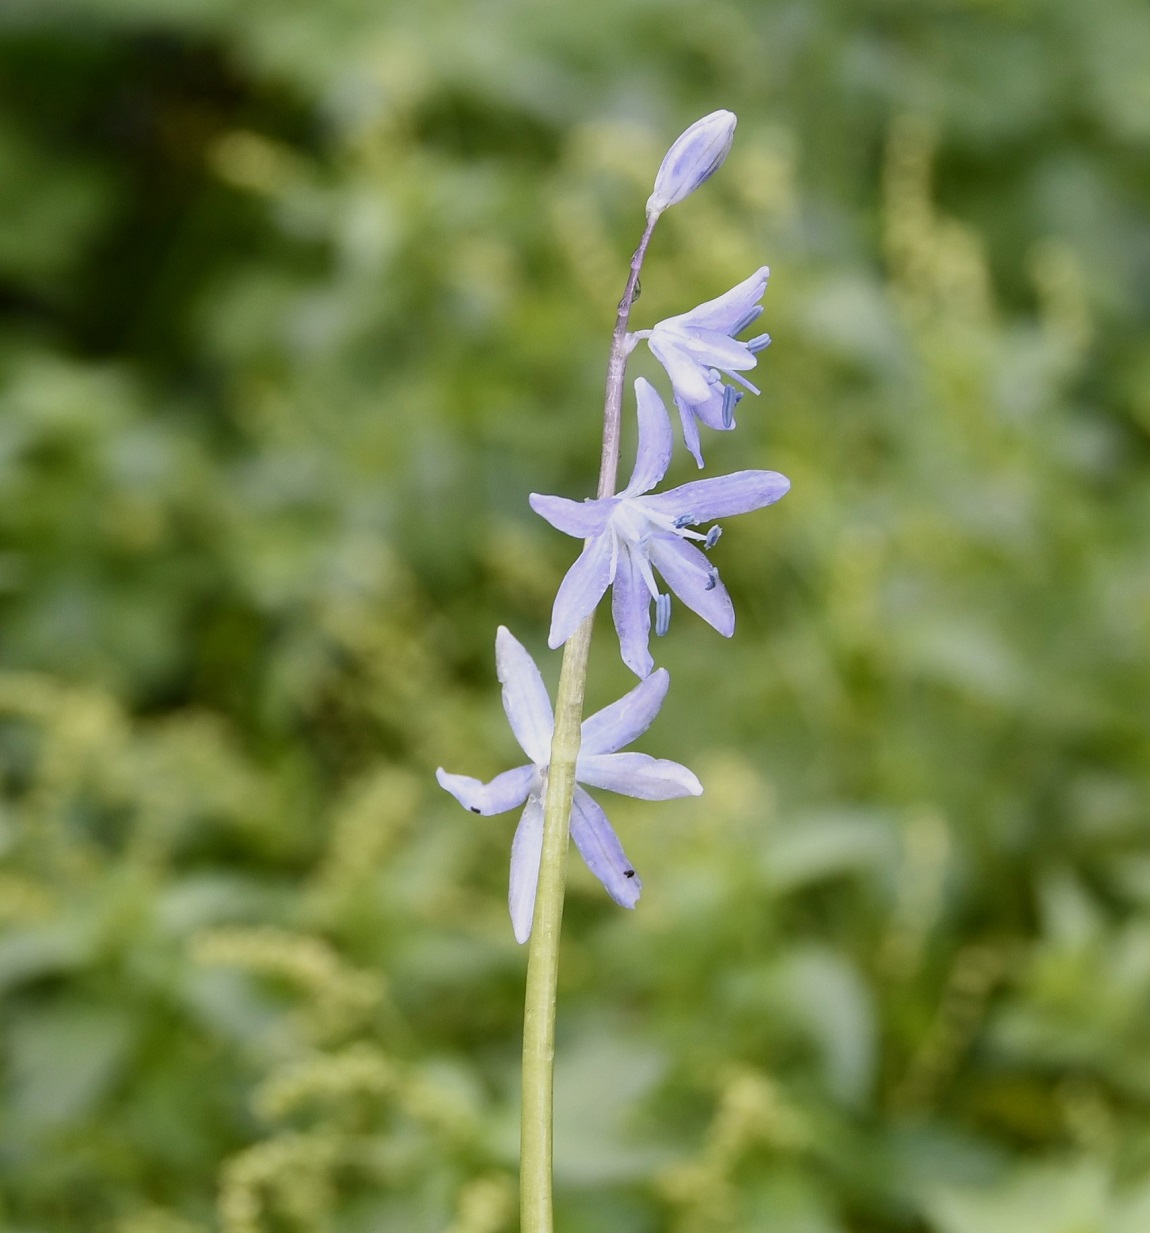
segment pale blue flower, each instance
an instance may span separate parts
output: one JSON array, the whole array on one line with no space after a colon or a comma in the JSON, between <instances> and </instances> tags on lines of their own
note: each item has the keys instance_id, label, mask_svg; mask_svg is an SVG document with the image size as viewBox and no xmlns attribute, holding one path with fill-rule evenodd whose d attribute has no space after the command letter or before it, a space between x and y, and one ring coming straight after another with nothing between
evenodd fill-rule
<instances>
[{"instance_id":1,"label":"pale blue flower","mask_svg":"<svg viewBox=\"0 0 1150 1233\"><path fill-rule=\"evenodd\" d=\"M561 532L586 540L584 549L563 580L554 603L549 646L560 647L596 607L608 587L613 585L613 614L624 662L641 678L647 677L654 665L649 651L650 605L656 603L656 633L665 633L670 619L670 596L659 592L654 569L682 601L726 637L734 633L734 614L731 600L709 559L688 540L712 549L721 531L717 525L704 534L691 529L699 524L764 507L780 499L789 490L789 481L777 472L749 470L690 483L663 493L647 495L664 477L673 447L667 410L655 389L641 377L635 383L639 432L636 464L627 487L615 497L579 502L556 496L530 495L531 507Z\"/></svg>"},{"instance_id":2,"label":"pale blue flower","mask_svg":"<svg viewBox=\"0 0 1150 1233\"><path fill-rule=\"evenodd\" d=\"M730 150L737 121L733 112L718 110L693 123L672 145L663 159L657 174L653 191L647 202L646 211L648 219L659 216L666 208L683 200L705 182L722 164Z\"/></svg>"},{"instance_id":3,"label":"pale blue flower","mask_svg":"<svg viewBox=\"0 0 1150 1233\"><path fill-rule=\"evenodd\" d=\"M686 313L661 321L653 329L630 334L630 343L646 338L651 351L667 371L681 418L684 442L699 466L703 466L698 427L700 422L713 429L728 430L735 426L734 410L744 394L721 380L724 374L757 395L759 390L739 374L756 366L756 355L770 343L770 336L764 333L744 342L733 337L748 328L762 313L761 301L767 285L770 270L764 266L725 294Z\"/></svg>"},{"instance_id":4,"label":"pale blue flower","mask_svg":"<svg viewBox=\"0 0 1150 1233\"><path fill-rule=\"evenodd\" d=\"M499 628L496 640L496 660L504 707L513 734L530 761L487 782L437 769L437 782L472 812L485 815L499 814L526 803L512 843L509 903L515 938L523 944L531 933L543 833L543 814L554 722L550 699L536 664L525 649L504 626ZM580 783L641 799L662 800L700 794L703 788L693 773L680 764L639 753L616 752L645 732L657 715L670 683L667 671L660 669L616 702L583 721L581 747L576 766L576 780ZM634 909L642 884L601 807L583 788L576 785L570 822L570 835L586 863L617 904Z\"/></svg>"}]
</instances>

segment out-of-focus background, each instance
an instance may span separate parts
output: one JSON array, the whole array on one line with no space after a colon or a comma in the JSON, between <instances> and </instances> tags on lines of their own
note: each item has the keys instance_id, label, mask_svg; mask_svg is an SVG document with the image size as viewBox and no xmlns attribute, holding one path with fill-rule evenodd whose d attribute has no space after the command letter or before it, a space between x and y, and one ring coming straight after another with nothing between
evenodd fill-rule
<instances>
[{"instance_id":1,"label":"out-of-focus background","mask_svg":"<svg viewBox=\"0 0 1150 1233\"><path fill-rule=\"evenodd\" d=\"M715 295L769 262L761 398L743 402L738 432L705 440L710 471L770 466L793 478L784 503L730 523L716 555L740 619L728 643L680 607L658 653L674 682L662 715L639 747L696 769L706 795L666 806L602 797L647 885L636 913L619 911L575 860L563 944L556 1165L563 1233L1138 1233L1150 1228L1150 341L1150 11L1141 0L822 0L459 4L373 0L6 0L0 11L0 1028L0 1226L14 1233L514 1233L518 1050L524 958L506 919L506 865L514 818L472 818L433 783L436 765L487 778L517 758L494 681L493 634L504 622L558 675L544 641L552 596L577 547L529 513L527 493L593 491L607 337L656 166L678 131L716 106L739 112L737 141L723 172L659 224L633 323L639 329ZM601 613L588 704L596 709L633 684ZM681 451L668 482L696 475ZM666 382L641 353L633 371Z\"/></svg>"}]
</instances>

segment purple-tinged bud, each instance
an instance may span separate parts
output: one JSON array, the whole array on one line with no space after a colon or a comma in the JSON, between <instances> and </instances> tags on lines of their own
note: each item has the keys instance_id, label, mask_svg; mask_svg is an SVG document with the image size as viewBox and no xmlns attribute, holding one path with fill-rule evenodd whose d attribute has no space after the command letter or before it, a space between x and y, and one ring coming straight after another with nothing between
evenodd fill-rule
<instances>
[{"instance_id":1,"label":"purple-tinged bud","mask_svg":"<svg viewBox=\"0 0 1150 1233\"><path fill-rule=\"evenodd\" d=\"M682 201L709 178L722 164L730 150L737 120L733 112L718 110L696 121L674 142L664 158L657 174L653 191L647 203L646 212L649 219L657 217L668 207Z\"/></svg>"}]
</instances>

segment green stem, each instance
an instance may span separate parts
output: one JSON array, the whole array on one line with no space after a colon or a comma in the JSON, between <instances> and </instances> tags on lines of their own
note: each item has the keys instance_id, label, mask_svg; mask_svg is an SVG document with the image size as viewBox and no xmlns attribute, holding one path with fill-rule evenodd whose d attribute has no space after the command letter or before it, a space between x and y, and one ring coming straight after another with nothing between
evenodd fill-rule
<instances>
[{"instance_id":1,"label":"green stem","mask_svg":"<svg viewBox=\"0 0 1150 1233\"><path fill-rule=\"evenodd\" d=\"M559 947L565 888L569 831L593 621L592 613L565 644L555 710L555 723L544 805L544 830L526 980L522 1072L521 1159L521 1233L553 1233L552 1165L553 1157L553 1068ZM633 256L626 288L619 303L607 373L602 454L598 488L599 499L614 495L618 462L621 412L627 353L626 337L631 307L637 296L639 273L656 219L652 217Z\"/></svg>"}]
</instances>

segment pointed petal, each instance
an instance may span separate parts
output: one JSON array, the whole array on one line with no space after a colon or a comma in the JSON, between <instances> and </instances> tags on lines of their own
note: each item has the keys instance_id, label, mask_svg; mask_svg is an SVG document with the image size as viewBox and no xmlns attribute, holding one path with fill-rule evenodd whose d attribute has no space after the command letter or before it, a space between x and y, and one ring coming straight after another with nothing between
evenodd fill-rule
<instances>
[{"instance_id":1,"label":"pointed petal","mask_svg":"<svg viewBox=\"0 0 1150 1233\"><path fill-rule=\"evenodd\" d=\"M664 516L673 516L690 511L700 523L747 512L773 504L786 494L790 487L790 480L777 472L748 470L724 476L691 482L666 492L642 498L642 505Z\"/></svg>"},{"instance_id":2,"label":"pointed petal","mask_svg":"<svg viewBox=\"0 0 1150 1233\"><path fill-rule=\"evenodd\" d=\"M676 332L676 343L681 349L701 363L717 369L734 371L750 369L756 366L757 360L744 343L737 342L724 333L695 327Z\"/></svg>"},{"instance_id":3,"label":"pointed petal","mask_svg":"<svg viewBox=\"0 0 1150 1233\"><path fill-rule=\"evenodd\" d=\"M647 342L652 353L665 369L676 394L691 403L704 401L709 395L708 369L680 348L678 336L656 326Z\"/></svg>"},{"instance_id":4,"label":"pointed petal","mask_svg":"<svg viewBox=\"0 0 1150 1233\"><path fill-rule=\"evenodd\" d=\"M635 381L638 428L638 442L635 466L627 486L619 496L630 497L645 493L657 485L665 474L671 459L673 444L669 418L665 405L655 388L642 377Z\"/></svg>"},{"instance_id":5,"label":"pointed petal","mask_svg":"<svg viewBox=\"0 0 1150 1233\"><path fill-rule=\"evenodd\" d=\"M688 325L721 331L729 335L745 319L748 312L763 297L769 278L769 268L764 266L721 296L699 305L686 313L666 320L660 325Z\"/></svg>"},{"instance_id":6,"label":"pointed petal","mask_svg":"<svg viewBox=\"0 0 1150 1233\"><path fill-rule=\"evenodd\" d=\"M528 800L513 838L511 853L509 891L509 906L515 939L522 945L530 938L540 864L543 833L543 806L538 796L532 796Z\"/></svg>"},{"instance_id":7,"label":"pointed petal","mask_svg":"<svg viewBox=\"0 0 1150 1233\"><path fill-rule=\"evenodd\" d=\"M614 901L623 907L634 908L638 900L642 884L625 854L603 810L583 789L575 787L571 819L571 836L591 872L598 878Z\"/></svg>"},{"instance_id":8,"label":"pointed petal","mask_svg":"<svg viewBox=\"0 0 1150 1233\"><path fill-rule=\"evenodd\" d=\"M591 500L579 502L562 497L532 493L529 498L530 507L555 528L569 535L583 539L601 534L614 507L614 500Z\"/></svg>"},{"instance_id":9,"label":"pointed petal","mask_svg":"<svg viewBox=\"0 0 1150 1233\"><path fill-rule=\"evenodd\" d=\"M712 387L713 391L712 395L705 403L697 404L692 408L698 420L713 430L723 431L733 427L733 419L730 425L724 423L724 391L727 387L720 382Z\"/></svg>"},{"instance_id":10,"label":"pointed petal","mask_svg":"<svg viewBox=\"0 0 1150 1233\"><path fill-rule=\"evenodd\" d=\"M729 595L704 554L677 536L664 534L652 538L650 550L652 561L670 588L684 603L725 636L730 637L734 629L734 611Z\"/></svg>"},{"instance_id":11,"label":"pointed petal","mask_svg":"<svg viewBox=\"0 0 1150 1233\"><path fill-rule=\"evenodd\" d=\"M579 758L577 775L579 780L593 787L603 788L620 794L647 800L663 800L701 794L703 789L696 776L689 769L674 761L658 759L642 753L612 753Z\"/></svg>"},{"instance_id":12,"label":"pointed petal","mask_svg":"<svg viewBox=\"0 0 1150 1233\"><path fill-rule=\"evenodd\" d=\"M684 444L688 451L692 455L700 469L704 467L698 426L699 420L694 404L689 404L679 396L675 400L680 416Z\"/></svg>"},{"instance_id":13,"label":"pointed petal","mask_svg":"<svg viewBox=\"0 0 1150 1233\"><path fill-rule=\"evenodd\" d=\"M640 678L647 678L654 665L649 649L650 613L651 595L631 551L621 550L614 580L612 600L612 615L620 642L621 655L625 664Z\"/></svg>"},{"instance_id":14,"label":"pointed petal","mask_svg":"<svg viewBox=\"0 0 1150 1233\"><path fill-rule=\"evenodd\" d=\"M486 784L469 776L451 774L440 768L436 772L437 782L467 809L474 813L489 816L505 812L523 803L530 791L536 772L534 765L528 765L504 772Z\"/></svg>"},{"instance_id":15,"label":"pointed petal","mask_svg":"<svg viewBox=\"0 0 1150 1233\"><path fill-rule=\"evenodd\" d=\"M536 664L527 651L506 628L501 626L497 631L496 648L497 675L503 686L502 695L503 705L510 725L519 745L536 766L546 767L549 763L554 721L550 699Z\"/></svg>"},{"instance_id":16,"label":"pointed petal","mask_svg":"<svg viewBox=\"0 0 1150 1233\"><path fill-rule=\"evenodd\" d=\"M660 668L618 700L582 721L580 763L584 757L609 754L632 742L648 728L658 713L669 687L669 675L665 669Z\"/></svg>"},{"instance_id":17,"label":"pointed petal","mask_svg":"<svg viewBox=\"0 0 1150 1233\"><path fill-rule=\"evenodd\" d=\"M593 612L612 580L616 558L614 533L609 529L589 541L562 581L554 603L548 645L554 650L566 642L586 617Z\"/></svg>"}]
</instances>

